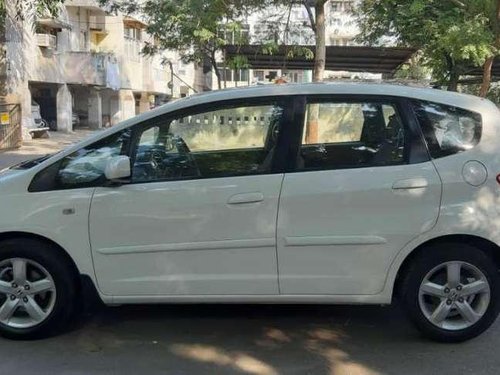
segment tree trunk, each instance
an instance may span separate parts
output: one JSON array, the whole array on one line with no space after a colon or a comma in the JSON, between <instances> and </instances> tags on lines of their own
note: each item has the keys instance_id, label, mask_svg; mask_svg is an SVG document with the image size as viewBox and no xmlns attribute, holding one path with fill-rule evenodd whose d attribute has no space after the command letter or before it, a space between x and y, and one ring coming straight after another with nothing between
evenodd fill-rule
<instances>
[{"instance_id":1,"label":"tree trunk","mask_svg":"<svg viewBox=\"0 0 500 375\"><path fill-rule=\"evenodd\" d=\"M312 19L312 13L307 1L304 1L304 5L308 12L310 19L312 29L315 33L316 50L315 57L313 75L313 82L320 82L324 79L324 75L326 58L326 40L325 17L325 6L326 0L316 0L315 5L315 20ZM305 144L317 144L319 141L319 104L309 104L307 110L307 122L305 138Z\"/></svg>"},{"instance_id":2,"label":"tree trunk","mask_svg":"<svg viewBox=\"0 0 500 375\"><path fill-rule=\"evenodd\" d=\"M450 76L447 87L447 91L455 91L455 93L458 89L459 74L457 73L455 69L454 69L450 71Z\"/></svg>"},{"instance_id":3,"label":"tree trunk","mask_svg":"<svg viewBox=\"0 0 500 375\"><path fill-rule=\"evenodd\" d=\"M218 88L219 90L222 89L222 79L221 74L219 69L216 65L213 65L214 70L217 80Z\"/></svg>"},{"instance_id":4,"label":"tree trunk","mask_svg":"<svg viewBox=\"0 0 500 375\"><path fill-rule=\"evenodd\" d=\"M216 52L213 48L210 54L211 55L209 55L205 57L209 60L210 68L210 74L212 69L213 69L217 79L217 86L220 91L222 88L222 79L220 70L218 66L217 65Z\"/></svg>"},{"instance_id":5,"label":"tree trunk","mask_svg":"<svg viewBox=\"0 0 500 375\"><path fill-rule=\"evenodd\" d=\"M479 94L480 97L486 97L490 87L491 77L491 72L494 59L495 56L490 56L486 61L483 67L483 75L482 82Z\"/></svg>"},{"instance_id":6,"label":"tree trunk","mask_svg":"<svg viewBox=\"0 0 500 375\"><path fill-rule=\"evenodd\" d=\"M487 59L483 67L483 78L481 87L479 95L482 97L486 97L490 87L491 81L491 74L493 63L494 63L495 55L494 55ZM493 24L493 29L495 37L495 42L494 46L495 48L495 52L498 53L500 46L500 0L497 0L495 18L492 22Z\"/></svg>"},{"instance_id":7,"label":"tree trunk","mask_svg":"<svg viewBox=\"0 0 500 375\"><path fill-rule=\"evenodd\" d=\"M316 50L314 66L313 77L313 82L319 82L323 80L324 76L326 56L326 41L325 18L325 6L326 0L316 0L315 7L315 32Z\"/></svg>"}]
</instances>

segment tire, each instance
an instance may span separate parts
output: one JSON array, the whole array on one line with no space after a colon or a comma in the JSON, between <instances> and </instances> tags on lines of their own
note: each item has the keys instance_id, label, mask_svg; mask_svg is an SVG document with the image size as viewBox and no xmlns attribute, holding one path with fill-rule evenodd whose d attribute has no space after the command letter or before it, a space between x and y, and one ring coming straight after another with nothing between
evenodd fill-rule
<instances>
[{"instance_id":1,"label":"tire","mask_svg":"<svg viewBox=\"0 0 500 375\"><path fill-rule=\"evenodd\" d=\"M412 321L420 332L426 337L439 342L462 342L473 338L479 335L492 325L499 313L499 278L498 271L492 259L479 249L467 244L451 243L428 246L414 259L408 268L400 289L400 294L404 307ZM477 294L468 294L475 290Z\"/></svg>"},{"instance_id":2,"label":"tire","mask_svg":"<svg viewBox=\"0 0 500 375\"><path fill-rule=\"evenodd\" d=\"M77 286L75 274L72 266L65 256L61 256L60 250L49 244L32 239L13 239L0 242L0 335L12 339L35 339L48 337L61 332L66 328L74 314L77 300ZM22 280L22 274L26 275L24 284ZM20 280L19 284L25 285L17 285L16 280Z\"/></svg>"}]
</instances>

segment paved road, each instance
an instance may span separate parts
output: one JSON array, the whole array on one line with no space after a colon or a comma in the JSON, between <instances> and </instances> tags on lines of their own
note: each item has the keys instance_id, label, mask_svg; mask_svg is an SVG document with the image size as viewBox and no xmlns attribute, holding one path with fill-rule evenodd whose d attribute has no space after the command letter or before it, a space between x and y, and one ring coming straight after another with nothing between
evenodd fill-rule
<instances>
[{"instance_id":1,"label":"paved road","mask_svg":"<svg viewBox=\"0 0 500 375\"><path fill-rule=\"evenodd\" d=\"M127 306L103 309L87 317L73 331L61 336L33 342L14 342L0 339L0 374L130 374L158 374L181 375L206 374L290 375L299 374L329 375L428 374L498 374L500 370L500 323L478 338L463 344L437 344L421 338L406 321L397 308L372 306L346 307L338 306L190 305L164 306Z\"/></svg>"}]
</instances>

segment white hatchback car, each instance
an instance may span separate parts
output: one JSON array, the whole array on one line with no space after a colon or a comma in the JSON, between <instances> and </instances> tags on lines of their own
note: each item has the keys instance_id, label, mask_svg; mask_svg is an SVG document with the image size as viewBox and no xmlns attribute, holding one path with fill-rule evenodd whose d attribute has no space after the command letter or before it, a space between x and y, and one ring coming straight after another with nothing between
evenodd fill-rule
<instances>
[{"instance_id":1,"label":"white hatchback car","mask_svg":"<svg viewBox=\"0 0 500 375\"><path fill-rule=\"evenodd\" d=\"M311 84L265 86L221 91L179 100L127 121L59 153L12 167L0 173L0 331L6 337L23 338L47 335L62 328L76 310L86 285L92 285L105 304L232 302L261 303L346 303L389 304L397 295L419 329L430 338L443 341L462 341L478 335L493 323L498 313L500 249L500 113L494 104L481 98L436 90L372 84Z\"/></svg>"}]
</instances>

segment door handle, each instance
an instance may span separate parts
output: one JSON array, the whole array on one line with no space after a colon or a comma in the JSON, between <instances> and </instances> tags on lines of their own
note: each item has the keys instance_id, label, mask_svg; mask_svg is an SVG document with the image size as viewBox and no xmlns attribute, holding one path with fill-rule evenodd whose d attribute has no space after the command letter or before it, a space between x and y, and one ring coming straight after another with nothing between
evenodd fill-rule
<instances>
[{"instance_id":1,"label":"door handle","mask_svg":"<svg viewBox=\"0 0 500 375\"><path fill-rule=\"evenodd\" d=\"M415 189L424 188L428 187L428 183L427 179L423 178L412 178L408 179L404 179L394 182L392 189L397 190L404 190Z\"/></svg>"},{"instance_id":2,"label":"door handle","mask_svg":"<svg viewBox=\"0 0 500 375\"><path fill-rule=\"evenodd\" d=\"M251 193L246 193L236 194L230 197L228 201L228 204L236 205L237 204L241 204L256 203L260 202L264 200L264 196L262 193L258 192L253 192Z\"/></svg>"}]
</instances>

